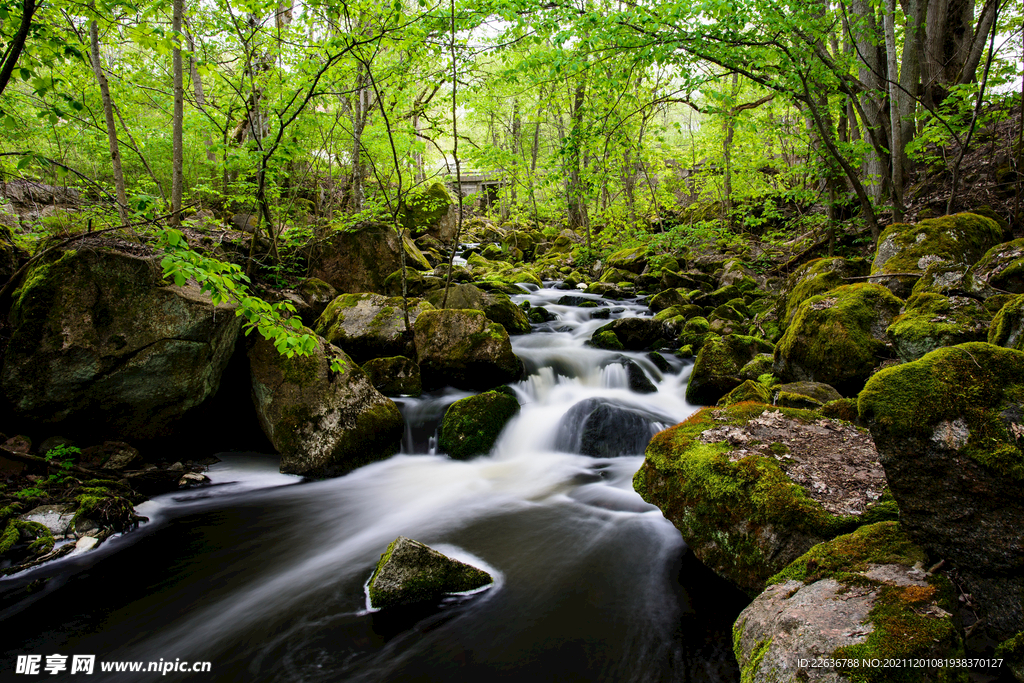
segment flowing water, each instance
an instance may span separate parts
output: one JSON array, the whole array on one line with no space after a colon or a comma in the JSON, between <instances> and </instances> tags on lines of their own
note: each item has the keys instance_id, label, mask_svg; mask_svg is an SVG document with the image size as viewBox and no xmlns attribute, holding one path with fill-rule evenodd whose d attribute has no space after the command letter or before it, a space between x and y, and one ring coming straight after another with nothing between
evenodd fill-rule
<instances>
[{"instance_id":1,"label":"flowing water","mask_svg":"<svg viewBox=\"0 0 1024 683\"><path fill-rule=\"evenodd\" d=\"M214 486L158 497L140 506L150 521L133 532L108 540L99 549L0 581L0 619L5 631L4 680L18 654L95 654L98 661L210 661L211 674L168 674L167 679L236 681L730 681L739 679L730 651L730 626L744 598L693 560L675 528L631 489L648 436L694 412L683 398L688 368L678 358L663 372L644 354L601 351L583 344L605 320L592 315L605 309L612 318L646 313L644 306L545 288L514 298L546 306L560 318L512 340L529 376L514 386L523 409L504 430L491 454L457 462L436 451L435 430L447 405L469 393L450 390L398 401L409 425L401 454L336 479L309 482L277 473L275 457L226 453L209 473ZM364 586L380 553L401 534L490 571L497 581L490 589L424 609L391 613L368 610ZM653 382L656 392L640 394L630 390L630 360ZM153 680L156 673L105 675L97 664L94 680ZM600 303L598 309L555 304L566 293Z\"/></svg>"}]
</instances>

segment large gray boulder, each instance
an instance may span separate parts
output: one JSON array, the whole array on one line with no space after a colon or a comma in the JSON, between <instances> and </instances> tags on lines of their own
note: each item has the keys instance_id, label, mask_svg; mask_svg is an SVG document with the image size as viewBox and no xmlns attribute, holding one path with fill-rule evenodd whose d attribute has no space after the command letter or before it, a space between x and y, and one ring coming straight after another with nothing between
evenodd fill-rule
<instances>
[{"instance_id":1,"label":"large gray boulder","mask_svg":"<svg viewBox=\"0 0 1024 683\"><path fill-rule=\"evenodd\" d=\"M424 390L431 390L447 385L470 390L485 390L520 379L523 370L521 362L512 350L508 335L503 326L490 322L481 311L461 309L423 311L415 322L415 344Z\"/></svg>"},{"instance_id":2,"label":"large gray boulder","mask_svg":"<svg viewBox=\"0 0 1024 683\"><path fill-rule=\"evenodd\" d=\"M406 330L404 305L402 297L386 297L380 294L360 293L339 295L327 307L316 323L315 330L330 343L339 347L359 363L373 358L403 355L413 357L414 351L411 330ZM434 308L429 303L416 299L408 299L409 323L413 325L420 312Z\"/></svg>"},{"instance_id":3,"label":"large gray boulder","mask_svg":"<svg viewBox=\"0 0 1024 683\"><path fill-rule=\"evenodd\" d=\"M437 601L446 594L472 591L493 583L493 578L486 572L451 558L417 541L401 536L391 543L376 566L367 585L371 606L377 609L423 604Z\"/></svg>"},{"instance_id":4,"label":"large gray boulder","mask_svg":"<svg viewBox=\"0 0 1024 683\"><path fill-rule=\"evenodd\" d=\"M13 297L10 318L12 332L0 379L4 395L19 419L60 426L61 433L84 432L97 439L108 438L134 441L165 436L187 412L215 393L236 341L241 322L232 306L215 304L192 283L179 287L164 283L158 257L128 254L98 239L73 250L54 251L33 265Z\"/></svg>"},{"instance_id":5,"label":"large gray boulder","mask_svg":"<svg viewBox=\"0 0 1024 683\"><path fill-rule=\"evenodd\" d=\"M339 475L368 462L388 457L398 450L404 431L404 420L396 405L377 391L363 371L341 350L319 339L312 355L287 357L279 353L271 341L259 339L249 351L253 400L261 426L274 447L281 455L281 472L319 477ZM344 365L339 373L331 369L331 362L337 358Z\"/></svg>"},{"instance_id":6,"label":"large gray boulder","mask_svg":"<svg viewBox=\"0 0 1024 683\"><path fill-rule=\"evenodd\" d=\"M935 661L962 656L963 647L953 614L952 587L947 577L927 574L915 565L925 562L925 554L907 538L895 522L880 522L814 547L769 581L769 587L741 612L734 625L734 651L746 683L837 683L854 680L907 680L930 682L957 680L952 673L959 669L936 666ZM913 660L918 665L904 669L882 667L881 661L906 665ZM912 672L912 677L884 675L893 671ZM858 676L866 671L873 675L865 679ZM837 663L822 667L823 659Z\"/></svg>"},{"instance_id":7,"label":"large gray boulder","mask_svg":"<svg viewBox=\"0 0 1024 683\"><path fill-rule=\"evenodd\" d=\"M1024 486L1024 353L979 342L938 349L918 360L883 370L870 379L859 398L859 413L871 430L892 492L900 507L900 521L911 538L934 556L943 559L960 573L966 591L973 595L994 634L1004 639L1024 629Z\"/></svg>"}]
</instances>

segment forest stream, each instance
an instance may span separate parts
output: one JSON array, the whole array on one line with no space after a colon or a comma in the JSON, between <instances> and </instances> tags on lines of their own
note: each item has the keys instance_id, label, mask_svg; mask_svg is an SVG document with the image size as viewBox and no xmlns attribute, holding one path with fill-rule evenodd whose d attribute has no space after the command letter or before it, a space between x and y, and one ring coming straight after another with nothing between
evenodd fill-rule
<instances>
[{"instance_id":1,"label":"forest stream","mask_svg":"<svg viewBox=\"0 0 1024 683\"><path fill-rule=\"evenodd\" d=\"M436 430L447 405L470 394L452 389L398 401L408 425L401 453L336 479L309 481L278 473L276 456L224 453L208 473L214 485L155 497L138 508L150 521L98 548L0 581L0 617L7 626L7 658L26 653L95 654L98 661L210 661L210 674L168 674L165 680L271 681L738 681L729 633L746 597L692 559L675 527L634 492L631 481L649 436L696 411L683 397L690 366L672 356L664 373L643 353L605 351L584 346L596 328L608 322L591 316L610 307L612 318L646 314L646 306L554 289L536 289L513 299L543 305L560 318L512 340L515 352L527 366L527 379L513 385L522 407L488 455L457 462L436 451ZM454 597L431 609L393 613L368 610L365 585L381 552L402 534L491 572L494 586L475 595ZM581 454L581 425L570 410L584 401L605 405L615 424L602 424L607 458ZM631 392L624 357L639 365L657 389L652 394ZM154 673L102 673L97 664L95 680L153 680ZM566 294L599 303L599 309L556 304ZM47 680L79 679L65 671Z\"/></svg>"}]
</instances>

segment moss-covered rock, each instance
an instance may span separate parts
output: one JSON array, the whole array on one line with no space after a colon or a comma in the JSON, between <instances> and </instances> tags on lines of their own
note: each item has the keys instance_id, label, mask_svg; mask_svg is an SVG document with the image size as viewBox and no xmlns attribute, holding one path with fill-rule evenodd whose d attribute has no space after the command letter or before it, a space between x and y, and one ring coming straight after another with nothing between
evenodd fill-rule
<instances>
[{"instance_id":1,"label":"moss-covered rock","mask_svg":"<svg viewBox=\"0 0 1024 683\"><path fill-rule=\"evenodd\" d=\"M930 660L962 658L964 650L953 614L957 606L951 582L941 575L927 575L915 566L926 559L923 551L912 543L894 521L864 526L854 532L817 545L769 580L771 585L742 612L734 624L734 649L745 683L824 681L861 681L866 683L966 681L966 668L935 666ZM919 661L925 665L894 667L880 663ZM841 660L837 666L814 666L823 660Z\"/></svg>"},{"instance_id":2,"label":"moss-covered rock","mask_svg":"<svg viewBox=\"0 0 1024 683\"><path fill-rule=\"evenodd\" d=\"M847 283L844 278L867 275L869 264L864 258L847 259L839 257L813 259L796 270L790 278L787 287L788 292L783 322L789 324L799 305L811 297L821 294Z\"/></svg>"},{"instance_id":3,"label":"moss-covered rock","mask_svg":"<svg viewBox=\"0 0 1024 683\"><path fill-rule=\"evenodd\" d=\"M626 283L633 283L637 276L632 272L612 267L606 267L603 272L599 281L603 283L613 284Z\"/></svg>"},{"instance_id":4,"label":"moss-covered rock","mask_svg":"<svg viewBox=\"0 0 1024 683\"><path fill-rule=\"evenodd\" d=\"M370 293L343 294L330 303L315 325L316 332L332 344L341 348L359 364L372 358L403 355L408 356L414 355L412 335L406 328L402 298ZM410 325L414 325L417 318L424 311L433 309L432 304L416 299L408 299L408 312Z\"/></svg>"},{"instance_id":5,"label":"moss-covered rock","mask_svg":"<svg viewBox=\"0 0 1024 683\"><path fill-rule=\"evenodd\" d=\"M706 339L700 349L686 389L686 398L689 403L697 405L712 405L744 381L741 371L756 355L772 351L771 344L761 339L740 335L728 335L724 337L712 336Z\"/></svg>"},{"instance_id":6,"label":"moss-covered rock","mask_svg":"<svg viewBox=\"0 0 1024 683\"><path fill-rule=\"evenodd\" d=\"M471 591L493 583L493 579L488 573L453 559L419 542L404 537L400 537L391 543L377 564L368 583L368 592L371 606L376 609L383 609L434 602L439 600L446 594Z\"/></svg>"},{"instance_id":7,"label":"moss-covered rock","mask_svg":"<svg viewBox=\"0 0 1024 683\"><path fill-rule=\"evenodd\" d=\"M484 390L519 379L522 373L522 364L512 350L508 335L502 326L489 322L482 312L464 309L424 311L417 319L415 325L415 342L424 388L430 390L448 385L471 390Z\"/></svg>"},{"instance_id":8,"label":"moss-covered rock","mask_svg":"<svg viewBox=\"0 0 1024 683\"><path fill-rule=\"evenodd\" d=\"M1024 627L1024 517L1024 353L983 343L970 343L936 350L915 361L883 370L870 379L859 398L859 411L874 436L893 493L901 508L901 522L912 538L930 552L951 562L960 572L969 590L987 613L989 626L1004 637Z\"/></svg>"},{"instance_id":9,"label":"moss-covered rock","mask_svg":"<svg viewBox=\"0 0 1024 683\"><path fill-rule=\"evenodd\" d=\"M651 348L655 343L665 338L666 334L664 324L660 321L650 318L642 317L618 318L601 327L594 333L594 337L610 331L618 340L623 348L627 350L643 350Z\"/></svg>"},{"instance_id":10,"label":"moss-covered rock","mask_svg":"<svg viewBox=\"0 0 1024 683\"><path fill-rule=\"evenodd\" d=\"M914 360L937 348L973 341L984 341L987 336L990 318L984 306L975 299L956 295L948 297L933 293L923 292L908 300L902 313L893 320L886 333L893 344L899 357L906 362Z\"/></svg>"},{"instance_id":11,"label":"moss-covered rock","mask_svg":"<svg viewBox=\"0 0 1024 683\"><path fill-rule=\"evenodd\" d=\"M758 353L747 363L741 367L739 375L742 379L757 380L763 376L771 373L773 368L773 355L770 353Z\"/></svg>"},{"instance_id":12,"label":"moss-covered rock","mask_svg":"<svg viewBox=\"0 0 1024 683\"><path fill-rule=\"evenodd\" d=\"M742 402L752 402L766 404L770 403L771 399L771 394L767 387L760 383L754 380L747 379L719 400L717 405L722 406L726 406Z\"/></svg>"},{"instance_id":13,"label":"moss-covered rock","mask_svg":"<svg viewBox=\"0 0 1024 683\"><path fill-rule=\"evenodd\" d=\"M167 435L186 413L217 392L223 372L235 346L241 321L232 305L214 305L195 283L176 287L164 283L158 256L142 257L124 253L98 239L77 251L53 251L35 262L14 294L10 315L11 331L0 380L4 394L18 419L60 426L62 434L86 433L95 439L150 439Z\"/></svg>"},{"instance_id":14,"label":"moss-covered rock","mask_svg":"<svg viewBox=\"0 0 1024 683\"><path fill-rule=\"evenodd\" d=\"M362 226L356 230L335 230L331 238L317 245L310 259L310 275L328 283L339 291L348 293L363 292L386 293L386 279L401 267L401 248L405 250L407 267L429 270L430 265L411 239L404 232L401 241L394 227L374 223Z\"/></svg>"},{"instance_id":15,"label":"moss-covered rock","mask_svg":"<svg viewBox=\"0 0 1024 683\"><path fill-rule=\"evenodd\" d=\"M885 331L900 310L902 302L878 284L863 283L842 286L807 300L799 306L790 325L775 349L774 374L783 381L814 381L833 385L842 395L853 395L859 391L875 366L887 356Z\"/></svg>"},{"instance_id":16,"label":"moss-covered rock","mask_svg":"<svg viewBox=\"0 0 1024 683\"><path fill-rule=\"evenodd\" d=\"M842 398L830 401L824 404L818 411L825 417L861 424L857 408L857 400L853 398Z\"/></svg>"},{"instance_id":17,"label":"moss-covered rock","mask_svg":"<svg viewBox=\"0 0 1024 683\"><path fill-rule=\"evenodd\" d=\"M499 291L486 292L470 283L451 286L448 292L447 307L454 309L470 309L482 311L488 319L503 326L508 334L513 335L530 333L530 323L525 312L513 303L509 296ZM439 309L444 298L444 291L440 290L428 295L427 300Z\"/></svg>"},{"instance_id":18,"label":"moss-covered rock","mask_svg":"<svg viewBox=\"0 0 1024 683\"><path fill-rule=\"evenodd\" d=\"M1017 294L1024 294L1024 239L1017 239L991 248L970 270L975 277L995 288Z\"/></svg>"},{"instance_id":19,"label":"moss-covered rock","mask_svg":"<svg viewBox=\"0 0 1024 683\"><path fill-rule=\"evenodd\" d=\"M607 264L610 269L616 269L622 271L627 271L633 274L639 274L644 271L648 263L648 249L644 246L640 246L620 250L612 254L608 257ZM604 280L602 277L602 281L606 281L617 282L622 280ZM632 281L632 277L622 279Z\"/></svg>"},{"instance_id":20,"label":"moss-covered rock","mask_svg":"<svg viewBox=\"0 0 1024 683\"><path fill-rule=\"evenodd\" d=\"M988 332L988 343L1017 350L1024 351L1024 295L1020 295L1007 303L1000 309L993 319Z\"/></svg>"},{"instance_id":21,"label":"moss-covered rock","mask_svg":"<svg viewBox=\"0 0 1024 683\"><path fill-rule=\"evenodd\" d=\"M419 396L422 392L422 385L420 376L419 367L414 360L403 356L388 357L372 359L363 364L362 369L366 374L374 388L386 396Z\"/></svg>"},{"instance_id":22,"label":"moss-covered rock","mask_svg":"<svg viewBox=\"0 0 1024 683\"><path fill-rule=\"evenodd\" d=\"M461 460L490 452L504 427L521 409L513 391L505 387L500 388L456 401L446 410L440 432L439 447L452 458Z\"/></svg>"},{"instance_id":23,"label":"moss-covered rock","mask_svg":"<svg viewBox=\"0 0 1024 683\"><path fill-rule=\"evenodd\" d=\"M689 303L689 298L685 290L679 289L667 289L652 297L649 303L651 310L657 312L673 307L681 306Z\"/></svg>"},{"instance_id":24,"label":"moss-covered rock","mask_svg":"<svg viewBox=\"0 0 1024 683\"><path fill-rule=\"evenodd\" d=\"M404 203L404 209L400 219L404 228L417 238L427 235L448 244L454 237L456 226L456 213L455 204L444 184L439 182L434 182L428 188L415 190L409 193Z\"/></svg>"},{"instance_id":25,"label":"moss-covered rock","mask_svg":"<svg viewBox=\"0 0 1024 683\"><path fill-rule=\"evenodd\" d=\"M833 421L821 426L818 413L740 402L726 408L706 408L679 425L656 434L647 447L645 461L634 478L634 487L647 502L657 505L682 534L690 548L703 563L753 596L763 589L767 579L816 544L867 522L896 516L892 506L879 501L886 483L870 439L850 425ZM860 471L857 477L849 477L847 467Z\"/></svg>"},{"instance_id":26,"label":"moss-covered rock","mask_svg":"<svg viewBox=\"0 0 1024 683\"><path fill-rule=\"evenodd\" d=\"M338 295L338 291L331 285L316 278L306 278L295 288L310 310L310 317L314 321L321 316L326 308Z\"/></svg>"},{"instance_id":27,"label":"moss-covered rock","mask_svg":"<svg viewBox=\"0 0 1024 683\"><path fill-rule=\"evenodd\" d=\"M958 267L965 270L980 259L992 247L1002 241L1002 229L993 219L968 213L923 220L914 225L904 224L893 224L881 234L871 269L872 282L883 284L899 297L907 298L916 280L915 274L923 274L929 265L942 264Z\"/></svg>"},{"instance_id":28,"label":"moss-covered rock","mask_svg":"<svg viewBox=\"0 0 1024 683\"><path fill-rule=\"evenodd\" d=\"M404 432L404 420L396 405L374 389L368 377L343 351L318 338L314 352L307 356L286 357L279 353L271 341L259 338L249 351L253 400L261 426L274 447L281 455L281 472L319 477L339 475L368 462L388 457L397 451ZM335 358L343 362L342 370L336 373L330 366Z\"/></svg>"},{"instance_id":29,"label":"moss-covered rock","mask_svg":"<svg viewBox=\"0 0 1024 683\"><path fill-rule=\"evenodd\" d=\"M816 409L831 401L843 398L832 386L818 382L803 381L777 385L772 388L772 397L775 404L791 408Z\"/></svg>"}]
</instances>

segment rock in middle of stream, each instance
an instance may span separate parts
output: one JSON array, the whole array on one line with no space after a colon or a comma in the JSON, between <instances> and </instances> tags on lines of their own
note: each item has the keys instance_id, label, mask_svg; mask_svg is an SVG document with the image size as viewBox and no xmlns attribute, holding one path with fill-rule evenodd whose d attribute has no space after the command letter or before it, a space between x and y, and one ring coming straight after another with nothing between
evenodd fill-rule
<instances>
[{"instance_id":1,"label":"rock in middle of stream","mask_svg":"<svg viewBox=\"0 0 1024 683\"><path fill-rule=\"evenodd\" d=\"M368 590L371 606L377 609L399 606L422 604L437 601L446 594L470 591L493 583L493 578L486 572L451 558L417 541L404 537L398 537L381 557L368 584Z\"/></svg>"}]
</instances>

